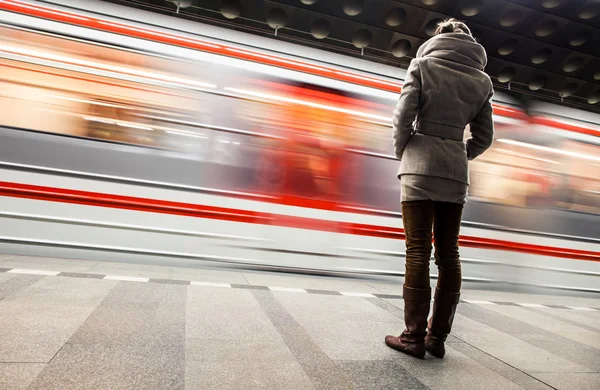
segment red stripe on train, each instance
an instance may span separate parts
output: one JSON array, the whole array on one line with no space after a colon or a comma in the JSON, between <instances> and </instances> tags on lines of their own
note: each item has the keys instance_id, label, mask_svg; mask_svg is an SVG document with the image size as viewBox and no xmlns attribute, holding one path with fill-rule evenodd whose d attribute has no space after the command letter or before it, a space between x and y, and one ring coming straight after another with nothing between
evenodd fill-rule
<instances>
[{"instance_id":1,"label":"red stripe on train","mask_svg":"<svg viewBox=\"0 0 600 390\"><path fill-rule=\"evenodd\" d=\"M530 122L535 124L539 124L550 127L557 128L571 132L589 135L597 137L600 137L600 130L592 128L585 127L574 124L552 119L539 116L534 116L530 118Z\"/></svg>"},{"instance_id":2,"label":"red stripe on train","mask_svg":"<svg viewBox=\"0 0 600 390\"><path fill-rule=\"evenodd\" d=\"M400 228L326 220L220 207L118 195L32 185L8 182L0 182L0 196L34 199L47 201L140 211L147 212L247 223L304 229L382 238L405 239L404 230ZM556 257L600 262L600 252L537 245L485 238L468 236L460 236L460 246L467 247L500 250Z\"/></svg>"}]
</instances>

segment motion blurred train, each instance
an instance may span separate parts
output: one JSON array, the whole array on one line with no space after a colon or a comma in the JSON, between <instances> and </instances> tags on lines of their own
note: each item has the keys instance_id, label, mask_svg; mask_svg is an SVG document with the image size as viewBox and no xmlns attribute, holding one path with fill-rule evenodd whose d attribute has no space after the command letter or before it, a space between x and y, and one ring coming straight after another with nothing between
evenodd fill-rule
<instances>
[{"instance_id":1,"label":"motion blurred train","mask_svg":"<svg viewBox=\"0 0 600 390\"><path fill-rule=\"evenodd\" d=\"M329 274L402 276L404 247L397 164L392 152L391 113L400 93L404 70L358 59L107 3L71 0L58 3L3 0L0 4L0 252L104 260L127 258L131 261L193 265L206 264ZM498 91L494 98L495 141L490 151L470 165L471 185L461 238L464 280L479 283L505 283L599 292L600 262L600 115L542 102L533 103L525 113L513 98Z\"/></svg>"}]
</instances>

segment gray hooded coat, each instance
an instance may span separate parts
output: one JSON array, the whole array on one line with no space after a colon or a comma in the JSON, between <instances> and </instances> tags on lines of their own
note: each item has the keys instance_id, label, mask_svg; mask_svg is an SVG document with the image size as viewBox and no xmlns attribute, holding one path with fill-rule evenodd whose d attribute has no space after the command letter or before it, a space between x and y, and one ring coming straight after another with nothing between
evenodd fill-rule
<instances>
[{"instance_id":1,"label":"gray hooded coat","mask_svg":"<svg viewBox=\"0 0 600 390\"><path fill-rule=\"evenodd\" d=\"M465 184L469 184L468 162L481 154L490 147L494 135L491 100L493 93L493 86L489 77L483 70L487 62L485 50L469 35L462 33L443 33L432 38L421 46L408 69L402 92L393 116L395 155L401 161L398 175L418 175L431 176L454 180ZM470 124L471 137L465 143L463 139L465 127Z\"/></svg>"}]
</instances>

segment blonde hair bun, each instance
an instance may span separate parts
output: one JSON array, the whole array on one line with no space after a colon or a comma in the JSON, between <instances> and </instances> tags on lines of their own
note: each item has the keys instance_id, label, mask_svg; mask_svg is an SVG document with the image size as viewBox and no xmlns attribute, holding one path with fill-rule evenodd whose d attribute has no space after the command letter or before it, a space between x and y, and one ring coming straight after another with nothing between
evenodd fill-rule
<instances>
[{"instance_id":1,"label":"blonde hair bun","mask_svg":"<svg viewBox=\"0 0 600 390\"><path fill-rule=\"evenodd\" d=\"M434 35L437 35L445 33L464 33L473 36L470 30L466 24L454 18L450 18L442 21L437 25Z\"/></svg>"}]
</instances>

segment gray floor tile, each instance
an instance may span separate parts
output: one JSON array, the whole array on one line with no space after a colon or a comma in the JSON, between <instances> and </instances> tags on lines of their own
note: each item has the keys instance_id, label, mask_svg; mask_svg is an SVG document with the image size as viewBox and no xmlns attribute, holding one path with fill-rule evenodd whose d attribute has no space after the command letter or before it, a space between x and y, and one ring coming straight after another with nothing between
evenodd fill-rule
<instances>
[{"instance_id":1,"label":"gray floor tile","mask_svg":"<svg viewBox=\"0 0 600 390\"><path fill-rule=\"evenodd\" d=\"M335 360L343 359L360 361L389 360L396 358L398 353L385 345L384 341L385 335L390 334L398 335L402 332L395 329L393 331L383 332L379 335L379 340L367 340L353 339L353 335L347 335L346 337L340 336L333 338L315 335L309 331L309 333L316 343L330 359Z\"/></svg>"},{"instance_id":2,"label":"gray floor tile","mask_svg":"<svg viewBox=\"0 0 600 390\"><path fill-rule=\"evenodd\" d=\"M352 321L314 318L315 319L299 319L300 324L330 359L335 360L387 360L392 359L396 356L396 352L387 347L384 342L385 336L389 334L401 334L405 324L398 322Z\"/></svg>"},{"instance_id":3,"label":"gray floor tile","mask_svg":"<svg viewBox=\"0 0 600 390\"><path fill-rule=\"evenodd\" d=\"M367 282L367 284L376 289L381 293L388 294L398 295L402 295L403 291L403 279L398 278L397 282L385 282L371 281Z\"/></svg>"},{"instance_id":4,"label":"gray floor tile","mask_svg":"<svg viewBox=\"0 0 600 390\"><path fill-rule=\"evenodd\" d=\"M172 268L172 278L177 279L195 281L217 283L240 284L248 284L248 282L242 273L243 272L198 268L200 269L180 268Z\"/></svg>"},{"instance_id":5,"label":"gray floor tile","mask_svg":"<svg viewBox=\"0 0 600 390\"><path fill-rule=\"evenodd\" d=\"M589 372L590 369L578 364L572 362L562 357L535 346L508 334L461 315L456 315L454 322L453 334L458 338L518 369L527 372Z\"/></svg>"},{"instance_id":6,"label":"gray floor tile","mask_svg":"<svg viewBox=\"0 0 600 390\"><path fill-rule=\"evenodd\" d=\"M515 337L537 347L550 352L567 360L578 364L583 367L585 367L590 371L600 372L600 350L575 342L571 340L544 332L541 334L514 334Z\"/></svg>"},{"instance_id":7,"label":"gray floor tile","mask_svg":"<svg viewBox=\"0 0 600 390\"><path fill-rule=\"evenodd\" d=\"M599 350L599 361L600 359L600 330L595 332L558 320L552 318L540 313L526 308L520 307L492 306L486 308L508 317L516 319L520 321L555 334L583 344L590 346ZM526 332L515 332L518 333L528 333Z\"/></svg>"},{"instance_id":8,"label":"gray floor tile","mask_svg":"<svg viewBox=\"0 0 600 390\"><path fill-rule=\"evenodd\" d=\"M562 321L588 330L593 332L600 333L600 311L588 311L566 310L557 310L542 308L530 309L551 318L558 319Z\"/></svg>"},{"instance_id":9,"label":"gray floor tile","mask_svg":"<svg viewBox=\"0 0 600 390\"><path fill-rule=\"evenodd\" d=\"M252 294L252 290L188 286L187 305L186 336L190 338L199 338L229 340L245 340L276 341L280 340L280 336L269 319L263 311Z\"/></svg>"},{"instance_id":10,"label":"gray floor tile","mask_svg":"<svg viewBox=\"0 0 600 390\"><path fill-rule=\"evenodd\" d=\"M404 308L404 300L402 299L383 299L385 302L391 305L396 307L401 310L405 309Z\"/></svg>"},{"instance_id":11,"label":"gray floor tile","mask_svg":"<svg viewBox=\"0 0 600 390\"><path fill-rule=\"evenodd\" d=\"M0 284L1 284L10 279L11 279L18 275L16 274L9 273L11 274L5 273L0 273Z\"/></svg>"},{"instance_id":12,"label":"gray floor tile","mask_svg":"<svg viewBox=\"0 0 600 390\"><path fill-rule=\"evenodd\" d=\"M220 362L229 360L246 361L253 360L278 361L276 360L294 359L294 357L282 339L275 341L235 340L197 339L188 338L186 341L186 361L209 361Z\"/></svg>"},{"instance_id":13,"label":"gray floor tile","mask_svg":"<svg viewBox=\"0 0 600 390\"><path fill-rule=\"evenodd\" d=\"M277 330L287 346L317 389L353 389L352 383L314 341L307 332L290 314L271 292L265 291L253 291L254 296Z\"/></svg>"},{"instance_id":14,"label":"gray floor tile","mask_svg":"<svg viewBox=\"0 0 600 390\"><path fill-rule=\"evenodd\" d=\"M66 278L46 277L15 294L8 297L0 302L0 328L2 332L0 339L0 362L48 362L94 310L106 296L114 286L112 281Z\"/></svg>"},{"instance_id":15,"label":"gray floor tile","mask_svg":"<svg viewBox=\"0 0 600 390\"><path fill-rule=\"evenodd\" d=\"M150 283L165 284L169 284L186 285L190 285L190 281L171 279L158 279L152 278L148 280Z\"/></svg>"},{"instance_id":16,"label":"gray floor tile","mask_svg":"<svg viewBox=\"0 0 600 390\"><path fill-rule=\"evenodd\" d=\"M551 390L552 388L528 374L522 372L494 357L466 343L459 342L461 343L448 343L447 347L449 351L449 356L454 356L453 350L457 351L507 379L527 390Z\"/></svg>"},{"instance_id":17,"label":"gray floor tile","mask_svg":"<svg viewBox=\"0 0 600 390\"><path fill-rule=\"evenodd\" d=\"M124 276L145 277L152 278L181 279L174 276L173 267L168 267L151 265L122 263L100 262L91 267L88 271L92 273Z\"/></svg>"},{"instance_id":18,"label":"gray floor tile","mask_svg":"<svg viewBox=\"0 0 600 390\"><path fill-rule=\"evenodd\" d=\"M248 282L253 285L258 285L278 287L300 288L305 289L318 289L319 285L313 282L314 279L310 277L290 275L275 274L255 272L249 272L243 274Z\"/></svg>"},{"instance_id":19,"label":"gray floor tile","mask_svg":"<svg viewBox=\"0 0 600 390\"><path fill-rule=\"evenodd\" d=\"M44 368L47 365L43 363L0 363L0 389L7 390L25 390Z\"/></svg>"},{"instance_id":20,"label":"gray floor tile","mask_svg":"<svg viewBox=\"0 0 600 390\"><path fill-rule=\"evenodd\" d=\"M402 299L402 296L400 295L390 294L386 294L380 293L382 294L374 294L377 298L384 299Z\"/></svg>"},{"instance_id":21,"label":"gray floor tile","mask_svg":"<svg viewBox=\"0 0 600 390\"><path fill-rule=\"evenodd\" d=\"M75 389L182 389L184 385L184 376L185 356L183 346L131 345L126 343L121 345L79 344L66 344L31 385L30 389L58 389L62 390Z\"/></svg>"},{"instance_id":22,"label":"gray floor tile","mask_svg":"<svg viewBox=\"0 0 600 390\"><path fill-rule=\"evenodd\" d=\"M306 289L307 293L311 294L320 295L329 295L340 296L343 295L336 291L327 290L315 289Z\"/></svg>"},{"instance_id":23,"label":"gray floor tile","mask_svg":"<svg viewBox=\"0 0 600 390\"><path fill-rule=\"evenodd\" d=\"M358 389L354 384L350 378L346 376L345 372L334 362L327 358L325 360L317 358L317 359L308 360L303 360L301 364L304 371L311 379L312 382L316 389L323 390L347 390Z\"/></svg>"},{"instance_id":24,"label":"gray floor tile","mask_svg":"<svg viewBox=\"0 0 600 390\"><path fill-rule=\"evenodd\" d=\"M569 310L568 309L566 306L562 305L545 305L550 308L565 310Z\"/></svg>"},{"instance_id":25,"label":"gray floor tile","mask_svg":"<svg viewBox=\"0 0 600 390\"><path fill-rule=\"evenodd\" d=\"M25 288L31 285L44 278L44 276L36 275L5 274L0 275L0 301L10 296L18 293Z\"/></svg>"},{"instance_id":26,"label":"gray floor tile","mask_svg":"<svg viewBox=\"0 0 600 390\"><path fill-rule=\"evenodd\" d=\"M474 304L462 303L458 305L457 312L459 314L477 321L506 333L512 334L515 333L538 333L540 328L529 323L525 322L520 319L505 315L499 312L501 310L507 311L522 310L526 310L525 308L490 305L481 306Z\"/></svg>"},{"instance_id":27,"label":"gray floor tile","mask_svg":"<svg viewBox=\"0 0 600 390\"><path fill-rule=\"evenodd\" d=\"M599 350L590 346L576 341L572 338L568 338L560 332L551 332L545 329L560 327L560 322L550 318L545 318L533 310L507 307L500 307L469 305L459 305L458 312L480 323L504 333L508 333L515 337L554 355L587 368L592 371L600 371ZM503 314L497 311L507 311L521 315L514 317ZM535 316L537 321L531 321ZM575 371L581 371L580 367ZM596 340L599 335L595 334Z\"/></svg>"},{"instance_id":28,"label":"gray floor tile","mask_svg":"<svg viewBox=\"0 0 600 390\"><path fill-rule=\"evenodd\" d=\"M264 361L254 360L252 361L227 361L223 362L205 361L187 362L185 379L186 389L232 389L259 390L270 389L274 390L313 389L314 387L296 360Z\"/></svg>"},{"instance_id":29,"label":"gray floor tile","mask_svg":"<svg viewBox=\"0 0 600 390\"><path fill-rule=\"evenodd\" d=\"M368 389L379 390L413 389L424 390L428 389L425 385L415 378L407 371L402 366L398 361L336 361L338 365L345 374L354 384L357 389L370 390Z\"/></svg>"},{"instance_id":30,"label":"gray floor tile","mask_svg":"<svg viewBox=\"0 0 600 390\"><path fill-rule=\"evenodd\" d=\"M598 305L598 298L576 297L556 295L531 294L520 292L492 291L468 289L463 289L461 292L461 299L467 299L523 303L530 303L548 305L577 306L583 306Z\"/></svg>"},{"instance_id":31,"label":"gray floor tile","mask_svg":"<svg viewBox=\"0 0 600 390\"><path fill-rule=\"evenodd\" d=\"M316 286L316 289L330 290L344 292L378 293L383 291L378 290L377 288L373 287L365 282L360 281L340 279L334 278L325 278L321 279L314 279L313 282Z\"/></svg>"},{"instance_id":32,"label":"gray floor tile","mask_svg":"<svg viewBox=\"0 0 600 390\"><path fill-rule=\"evenodd\" d=\"M261 286L242 284L232 284L231 287L235 289L239 289L256 290L268 290L270 289L266 286Z\"/></svg>"},{"instance_id":33,"label":"gray floor tile","mask_svg":"<svg viewBox=\"0 0 600 390\"><path fill-rule=\"evenodd\" d=\"M274 292L274 294L284 307L298 320L301 318L315 318L315 316L330 319L354 320L361 321L368 319L369 321L392 322L398 321L397 317L373 304L369 298L305 294L287 294Z\"/></svg>"},{"instance_id":34,"label":"gray floor tile","mask_svg":"<svg viewBox=\"0 0 600 390\"><path fill-rule=\"evenodd\" d=\"M162 345L159 343L152 346L139 362L138 367L139 376L136 382L136 389L141 390L155 389L160 390L165 389L174 390L178 389L183 390L185 387L185 343L170 345Z\"/></svg>"},{"instance_id":35,"label":"gray floor tile","mask_svg":"<svg viewBox=\"0 0 600 390\"><path fill-rule=\"evenodd\" d=\"M69 272L62 272L57 276L66 277L84 278L97 279L102 279L107 275L91 273Z\"/></svg>"},{"instance_id":36,"label":"gray floor tile","mask_svg":"<svg viewBox=\"0 0 600 390\"><path fill-rule=\"evenodd\" d=\"M403 367L413 376L432 390L461 389L511 390L519 390L522 388L510 380L485 367L485 366L448 346L446 358L442 359L437 359L428 355L426 361L420 361L411 357L401 356L398 358Z\"/></svg>"},{"instance_id":37,"label":"gray floor tile","mask_svg":"<svg viewBox=\"0 0 600 390\"><path fill-rule=\"evenodd\" d=\"M323 352L332 360L383 360L395 358L394 351L385 346L383 339L388 334L400 334L404 326L402 319L372 303L377 298L367 299L338 296L323 296L300 294L289 294L273 293L283 306L306 331Z\"/></svg>"},{"instance_id":38,"label":"gray floor tile","mask_svg":"<svg viewBox=\"0 0 600 390\"><path fill-rule=\"evenodd\" d=\"M274 342L232 340L212 340L188 339L186 351L186 387L190 389L312 389L313 385L298 362L282 340Z\"/></svg>"},{"instance_id":39,"label":"gray floor tile","mask_svg":"<svg viewBox=\"0 0 600 390\"><path fill-rule=\"evenodd\" d=\"M396 303L403 300L381 298L375 298L373 299L369 299L369 302L386 311L390 313L393 317L399 319L397 320L403 321L404 317L404 312Z\"/></svg>"},{"instance_id":40,"label":"gray floor tile","mask_svg":"<svg viewBox=\"0 0 600 390\"><path fill-rule=\"evenodd\" d=\"M176 285L166 285L150 283L139 283L119 282L98 307L82 325L69 341L70 343L110 345L132 344L130 345L144 344L183 345L185 337L185 318L186 286Z\"/></svg>"},{"instance_id":41,"label":"gray floor tile","mask_svg":"<svg viewBox=\"0 0 600 390\"><path fill-rule=\"evenodd\" d=\"M558 390L596 390L600 389L600 373L535 373L534 376L539 379Z\"/></svg>"},{"instance_id":42,"label":"gray floor tile","mask_svg":"<svg viewBox=\"0 0 600 390\"><path fill-rule=\"evenodd\" d=\"M495 300L494 305L503 306L521 307L516 303L510 302L500 302L496 301Z\"/></svg>"},{"instance_id":43,"label":"gray floor tile","mask_svg":"<svg viewBox=\"0 0 600 390\"><path fill-rule=\"evenodd\" d=\"M34 384L33 388L49 389L91 388L130 389L180 389L184 388L185 366L185 316L186 286L119 282L61 350Z\"/></svg>"}]
</instances>

